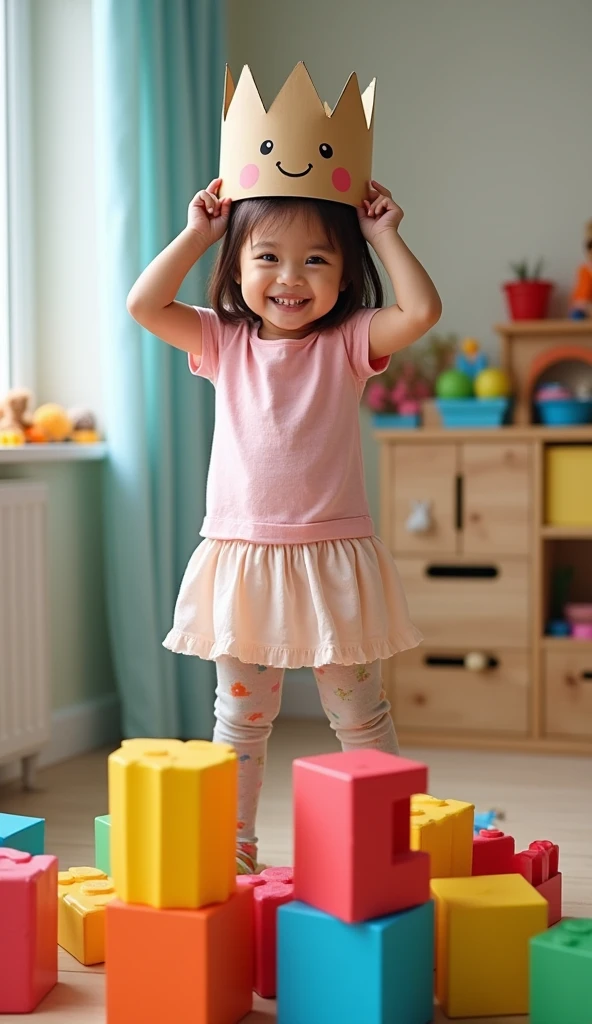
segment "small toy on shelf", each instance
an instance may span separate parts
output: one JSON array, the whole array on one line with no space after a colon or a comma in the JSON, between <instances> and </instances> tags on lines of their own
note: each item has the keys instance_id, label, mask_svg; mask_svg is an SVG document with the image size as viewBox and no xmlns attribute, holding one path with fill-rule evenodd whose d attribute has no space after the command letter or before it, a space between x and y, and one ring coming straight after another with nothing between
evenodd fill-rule
<instances>
[{"instance_id":1,"label":"small toy on shelf","mask_svg":"<svg viewBox=\"0 0 592 1024\"><path fill-rule=\"evenodd\" d=\"M502 287L506 296L510 316L513 321L520 320L537 320L546 318L548 309L549 300L553 286L551 281L541 279L543 260L539 259L531 273L527 260L511 264L516 280L504 283Z\"/></svg>"},{"instance_id":2,"label":"small toy on shelf","mask_svg":"<svg viewBox=\"0 0 592 1024\"><path fill-rule=\"evenodd\" d=\"M465 373L474 380L477 375L488 366L489 362L487 355L481 351L480 343L475 338L465 338L460 344L460 348L455 358L455 367Z\"/></svg>"},{"instance_id":3,"label":"small toy on shelf","mask_svg":"<svg viewBox=\"0 0 592 1024\"><path fill-rule=\"evenodd\" d=\"M72 434L72 423L65 410L62 406L52 403L48 403L39 407L35 412L33 416L33 425L43 434L45 442L62 442L70 439Z\"/></svg>"},{"instance_id":4,"label":"small toy on shelf","mask_svg":"<svg viewBox=\"0 0 592 1024\"><path fill-rule=\"evenodd\" d=\"M443 370L450 366L458 340L455 335L444 336L434 333L414 346L412 351L394 355L391 359L388 369L370 381L364 395L364 402L373 411L375 426L407 428L419 426L422 403L433 396L435 380Z\"/></svg>"},{"instance_id":5,"label":"small toy on shelf","mask_svg":"<svg viewBox=\"0 0 592 1024\"><path fill-rule=\"evenodd\" d=\"M90 409L74 407L68 410L68 416L72 424L72 440L78 443L82 443L87 444L96 443L101 439L97 430L96 418L94 414Z\"/></svg>"},{"instance_id":6,"label":"small toy on shelf","mask_svg":"<svg viewBox=\"0 0 592 1024\"><path fill-rule=\"evenodd\" d=\"M570 299L570 305L569 314L570 318L580 320L589 318L592 314L592 220L589 220L585 226L584 235L584 247L586 254L586 260L580 264Z\"/></svg>"},{"instance_id":7,"label":"small toy on shelf","mask_svg":"<svg viewBox=\"0 0 592 1024\"><path fill-rule=\"evenodd\" d=\"M457 367L445 370L437 379L436 384L437 405L445 428L472 428L499 427L505 421L509 407L510 382L506 372L497 368L487 366L477 371L474 376Z\"/></svg>"},{"instance_id":8,"label":"small toy on shelf","mask_svg":"<svg viewBox=\"0 0 592 1024\"><path fill-rule=\"evenodd\" d=\"M19 445L25 443L27 430L32 423L29 406L32 396L29 390L23 389L14 389L8 392L0 406L0 444L5 446Z\"/></svg>"},{"instance_id":9,"label":"small toy on shelf","mask_svg":"<svg viewBox=\"0 0 592 1024\"><path fill-rule=\"evenodd\" d=\"M541 386L535 393L535 403L542 423L549 426L570 426L586 424L592 420L592 401L581 392L582 396L572 394L569 388L560 382L550 382Z\"/></svg>"}]
</instances>

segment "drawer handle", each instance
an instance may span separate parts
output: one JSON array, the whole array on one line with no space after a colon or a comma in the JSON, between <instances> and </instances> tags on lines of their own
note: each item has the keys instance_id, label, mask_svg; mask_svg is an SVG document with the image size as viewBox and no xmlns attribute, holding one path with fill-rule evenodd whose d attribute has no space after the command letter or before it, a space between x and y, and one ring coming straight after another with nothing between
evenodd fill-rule
<instances>
[{"instance_id":1,"label":"drawer handle","mask_svg":"<svg viewBox=\"0 0 592 1024\"><path fill-rule=\"evenodd\" d=\"M427 655L423 658L425 667L432 667L436 668L440 667L445 668L454 667L470 669L470 665L467 665L467 660L472 655L462 656L434 655ZM499 664L498 658L486 655L484 668L497 668Z\"/></svg>"},{"instance_id":2,"label":"drawer handle","mask_svg":"<svg viewBox=\"0 0 592 1024\"><path fill-rule=\"evenodd\" d=\"M496 566L488 565L428 565L425 570L425 574L432 578L487 579L496 578L499 574L499 570Z\"/></svg>"}]
</instances>

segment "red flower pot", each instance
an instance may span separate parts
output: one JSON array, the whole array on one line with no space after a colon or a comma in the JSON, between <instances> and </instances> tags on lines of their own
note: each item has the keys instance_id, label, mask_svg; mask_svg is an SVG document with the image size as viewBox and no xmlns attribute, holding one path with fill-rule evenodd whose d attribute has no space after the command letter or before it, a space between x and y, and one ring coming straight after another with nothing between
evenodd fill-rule
<instances>
[{"instance_id":1,"label":"red flower pot","mask_svg":"<svg viewBox=\"0 0 592 1024\"><path fill-rule=\"evenodd\" d=\"M539 280L528 280L503 283L503 288L506 294L511 320L533 320L544 319L547 315L549 299L553 286L552 282Z\"/></svg>"}]
</instances>

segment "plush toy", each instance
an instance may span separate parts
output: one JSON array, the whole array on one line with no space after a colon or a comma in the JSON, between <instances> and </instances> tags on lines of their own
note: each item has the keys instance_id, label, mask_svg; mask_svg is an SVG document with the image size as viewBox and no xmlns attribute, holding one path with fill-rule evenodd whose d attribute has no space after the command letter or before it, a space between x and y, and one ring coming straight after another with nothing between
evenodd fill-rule
<instances>
[{"instance_id":1,"label":"plush toy","mask_svg":"<svg viewBox=\"0 0 592 1024\"><path fill-rule=\"evenodd\" d=\"M488 357L481 351L479 343L475 338L466 338L461 342L459 351L456 356L455 361L455 367L463 372L473 379L483 370L488 366Z\"/></svg>"},{"instance_id":2,"label":"plush toy","mask_svg":"<svg viewBox=\"0 0 592 1024\"><path fill-rule=\"evenodd\" d=\"M0 407L0 430L14 431L24 433L31 424L32 420L29 410L29 404L32 397L31 392L25 389L14 389L9 391Z\"/></svg>"},{"instance_id":3,"label":"plush toy","mask_svg":"<svg viewBox=\"0 0 592 1024\"><path fill-rule=\"evenodd\" d=\"M46 442L61 442L70 439L72 432L72 423L65 410L60 405L48 403L41 406L35 411L33 418L33 426L37 428L43 436Z\"/></svg>"},{"instance_id":4,"label":"plush toy","mask_svg":"<svg viewBox=\"0 0 592 1024\"><path fill-rule=\"evenodd\" d=\"M25 443L25 435L23 431L16 428L11 429L9 428L0 429L0 446L3 447L9 446L10 447L21 445Z\"/></svg>"},{"instance_id":5,"label":"plush toy","mask_svg":"<svg viewBox=\"0 0 592 1024\"><path fill-rule=\"evenodd\" d=\"M72 424L72 440L79 443L94 443L99 442L100 438L96 428L96 420L94 414L91 410L84 408L73 408L67 411L69 418Z\"/></svg>"},{"instance_id":6,"label":"plush toy","mask_svg":"<svg viewBox=\"0 0 592 1024\"><path fill-rule=\"evenodd\" d=\"M575 319L585 319L592 316L592 219L585 225L584 240L584 247L587 258L578 269L576 280L570 301L570 318Z\"/></svg>"}]
</instances>

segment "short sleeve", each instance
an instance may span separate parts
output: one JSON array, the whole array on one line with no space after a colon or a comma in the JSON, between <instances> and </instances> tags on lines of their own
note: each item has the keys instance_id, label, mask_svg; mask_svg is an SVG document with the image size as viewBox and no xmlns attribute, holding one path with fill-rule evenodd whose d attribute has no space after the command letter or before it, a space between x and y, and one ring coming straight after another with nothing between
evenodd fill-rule
<instances>
[{"instance_id":1,"label":"short sleeve","mask_svg":"<svg viewBox=\"0 0 592 1024\"><path fill-rule=\"evenodd\" d=\"M218 316L212 309L194 306L200 317L202 337L202 349L201 356L197 357L192 353L188 353L189 368L193 374L204 377L215 384L218 373L221 335L222 331L222 326Z\"/></svg>"},{"instance_id":2,"label":"short sleeve","mask_svg":"<svg viewBox=\"0 0 592 1024\"><path fill-rule=\"evenodd\" d=\"M371 321L378 308L364 308L352 315L341 327L350 364L357 379L364 382L373 376L384 372L388 367L390 359L388 355L377 360L371 361L369 355L369 330Z\"/></svg>"}]
</instances>

